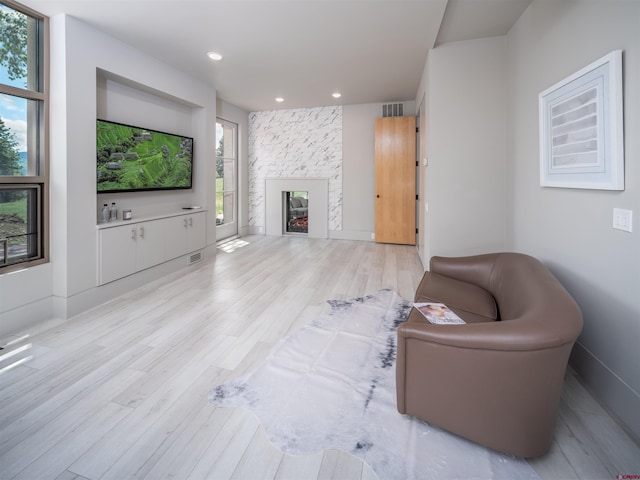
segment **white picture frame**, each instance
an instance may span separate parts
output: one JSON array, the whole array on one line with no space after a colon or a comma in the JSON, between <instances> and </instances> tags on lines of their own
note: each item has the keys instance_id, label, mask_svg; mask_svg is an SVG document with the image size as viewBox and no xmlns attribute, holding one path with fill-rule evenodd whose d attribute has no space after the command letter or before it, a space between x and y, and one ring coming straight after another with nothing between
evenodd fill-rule
<instances>
[{"instance_id":1,"label":"white picture frame","mask_svg":"<svg viewBox=\"0 0 640 480\"><path fill-rule=\"evenodd\" d=\"M540 185L546 187L612 190L624 190L623 100L622 83L622 50L615 50L547 89L539 94Z\"/></svg>"}]
</instances>

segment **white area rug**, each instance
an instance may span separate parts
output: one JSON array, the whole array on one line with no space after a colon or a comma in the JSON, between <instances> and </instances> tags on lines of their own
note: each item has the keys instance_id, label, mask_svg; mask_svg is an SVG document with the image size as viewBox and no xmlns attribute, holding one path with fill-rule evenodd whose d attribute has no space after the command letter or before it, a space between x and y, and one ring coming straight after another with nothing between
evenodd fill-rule
<instances>
[{"instance_id":1,"label":"white area rug","mask_svg":"<svg viewBox=\"0 0 640 480\"><path fill-rule=\"evenodd\" d=\"M215 388L210 395L210 401L217 406L248 408L259 418L271 442L287 454L310 454L326 449L338 449L351 453L369 464L381 480L400 479L539 479L526 461L492 451L413 418L397 413L395 386L396 329L406 317L411 304L390 290L382 290L376 294L347 301L329 301L332 311L278 342L261 367L239 379Z\"/></svg>"}]
</instances>

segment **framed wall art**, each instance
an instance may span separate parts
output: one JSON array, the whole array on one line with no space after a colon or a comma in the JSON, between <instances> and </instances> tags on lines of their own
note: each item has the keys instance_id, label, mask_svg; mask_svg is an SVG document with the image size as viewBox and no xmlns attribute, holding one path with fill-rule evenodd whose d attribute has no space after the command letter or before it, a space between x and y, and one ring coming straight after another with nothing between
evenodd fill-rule
<instances>
[{"instance_id":1,"label":"framed wall art","mask_svg":"<svg viewBox=\"0 0 640 480\"><path fill-rule=\"evenodd\" d=\"M551 187L614 190L624 190L623 104L622 83L622 50L616 50L552 86L539 94L540 162L540 186Z\"/></svg>"}]
</instances>

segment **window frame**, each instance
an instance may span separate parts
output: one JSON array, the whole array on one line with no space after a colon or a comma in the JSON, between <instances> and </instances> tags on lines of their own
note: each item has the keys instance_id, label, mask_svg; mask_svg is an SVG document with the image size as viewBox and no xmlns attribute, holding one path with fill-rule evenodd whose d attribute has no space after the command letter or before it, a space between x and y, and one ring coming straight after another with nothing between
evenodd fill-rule
<instances>
[{"instance_id":1,"label":"window frame","mask_svg":"<svg viewBox=\"0 0 640 480\"><path fill-rule=\"evenodd\" d=\"M216 124L220 124L223 130L227 128L232 129L231 155L228 155L227 147L226 143L222 156L217 156L218 138L216 138L216 167L219 158L224 162L228 160L233 162L233 189L225 189L223 180L223 189L219 192L216 187L216 202L218 194L222 194L224 200L224 195L233 194L233 220L225 222L221 224L216 224L216 230L219 231L227 227L231 227L235 229L229 236L237 235L239 221L238 216L239 212L238 197L238 182L239 160L239 131L240 127L238 123L233 121L228 120L221 117L216 117ZM227 238L226 234L223 238Z\"/></svg>"},{"instance_id":2,"label":"window frame","mask_svg":"<svg viewBox=\"0 0 640 480\"><path fill-rule=\"evenodd\" d=\"M27 212L38 222L38 254L36 258L14 263L7 263L0 265L0 275L50 262L49 201L49 82L49 18L12 0L1 0L0 3L9 8L22 13L38 21L38 34L41 38L41 48L36 53L36 58L27 58L28 62L36 62L37 68L41 69L42 75L41 84L34 89L17 87L0 82L0 93L34 101L38 104L37 114L34 119L28 118L28 124L36 133L33 137L38 139L34 155L29 155L28 160L29 170L26 175L18 176L0 176L0 189L37 188L39 193L39 198L34 210ZM28 175L34 172L38 175ZM8 258L3 258L6 263Z\"/></svg>"}]
</instances>

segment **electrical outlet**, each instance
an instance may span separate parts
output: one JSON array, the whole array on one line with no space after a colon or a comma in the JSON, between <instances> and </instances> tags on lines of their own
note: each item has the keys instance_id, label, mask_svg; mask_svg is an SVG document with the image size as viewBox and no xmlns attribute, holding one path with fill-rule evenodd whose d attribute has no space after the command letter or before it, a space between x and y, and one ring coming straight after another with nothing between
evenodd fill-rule
<instances>
[{"instance_id":1,"label":"electrical outlet","mask_svg":"<svg viewBox=\"0 0 640 480\"><path fill-rule=\"evenodd\" d=\"M632 232L632 215L634 213L630 210L614 208L613 211L613 228L616 229L629 232Z\"/></svg>"}]
</instances>

